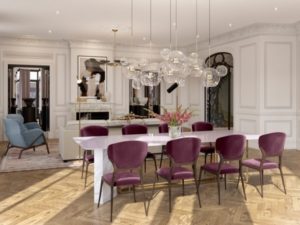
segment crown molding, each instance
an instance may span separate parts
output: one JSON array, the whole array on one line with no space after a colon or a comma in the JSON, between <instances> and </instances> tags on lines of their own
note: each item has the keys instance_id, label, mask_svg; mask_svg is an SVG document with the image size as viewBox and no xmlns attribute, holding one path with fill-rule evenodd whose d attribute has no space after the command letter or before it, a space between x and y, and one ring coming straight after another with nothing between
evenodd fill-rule
<instances>
[{"instance_id":1,"label":"crown molding","mask_svg":"<svg viewBox=\"0 0 300 225\"><path fill-rule=\"evenodd\" d=\"M60 48L67 49L68 47L68 42L63 40L60 41L54 40L37 39L31 38L18 38L4 37L0 37L0 47L1 45L10 46L23 46L34 47L53 48Z\"/></svg>"},{"instance_id":2,"label":"crown molding","mask_svg":"<svg viewBox=\"0 0 300 225\"><path fill-rule=\"evenodd\" d=\"M212 38L211 41L211 46L215 46L231 42L242 40L248 38L265 35L294 36L298 34L300 35L300 20L298 23L292 24L275 24L259 23L250 25L246 27L235 30ZM205 41L199 44L199 51L206 49L207 49L208 43L209 42ZM184 46L188 52L194 51L194 49L195 43Z\"/></svg>"}]
</instances>

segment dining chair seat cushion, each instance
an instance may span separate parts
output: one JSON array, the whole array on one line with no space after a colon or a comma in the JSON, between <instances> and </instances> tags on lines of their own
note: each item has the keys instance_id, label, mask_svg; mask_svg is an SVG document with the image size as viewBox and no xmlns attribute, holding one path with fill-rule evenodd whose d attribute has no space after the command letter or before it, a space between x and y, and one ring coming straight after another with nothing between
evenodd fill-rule
<instances>
[{"instance_id":1,"label":"dining chair seat cushion","mask_svg":"<svg viewBox=\"0 0 300 225\"><path fill-rule=\"evenodd\" d=\"M157 172L158 175L167 180L185 179L188 179L193 178L193 172L190 170L186 168L182 167L175 167L173 168L171 178L170 175L170 168L166 168L168 167L164 168L160 168Z\"/></svg>"},{"instance_id":2,"label":"dining chair seat cushion","mask_svg":"<svg viewBox=\"0 0 300 225\"><path fill-rule=\"evenodd\" d=\"M203 146L202 148L201 146L200 152L203 153L208 153L206 154L210 153L214 153L215 152L215 148L210 146Z\"/></svg>"},{"instance_id":3,"label":"dining chair seat cushion","mask_svg":"<svg viewBox=\"0 0 300 225\"><path fill-rule=\"evenodd\" d=\"M248 160L243 160L242 163L244 165L250 168L251 168L259 170L262 159L246 159ZM263 169L271 169L278 168L278 163L267 160L264 160L263 165L262 164Z\"/></svg>"},{"instance_id":4,"label":"dining chair seat cushion","mask_svg":"<svg viewBox=\"0 0 300 225\"><path fill-rule=\"evenodd\" d=\"M239 172L239 169L233 165L226 163L224 163L224 165L223 163L220 171L220 174L224 174L237 173ZM202 166L202 170L203 169L207 171L212 173L217 174L219 166L219 163L208 163L210 164L206 164Z\"/></svg>"},{"instance_id":5,"label":"dining chair seat cushion","mask_svg":"<svg viewBox=\"0 0 300 225\"><path fill-rule=\"evenodd\" d=\"M92 163L94 162L94 155L90 154L86 154L88 155L85 155L85 159L84 160L89 162Z\"/></svg>"},{"instance_id":6,"label":"dining chair seat cushion","mask_svg":"<svg viewBox=\"0 0 300 225\"><path fill-rule=\"evenodd\" d=\"M105 182L112 186L118 186L135 185L140 184L141 182L140 176L134 173L126 172L118 172L120 173L115 173L114 182L115 180L114 184L112 183L113 173L109 173L104 175L103 178Z\"/></svg>"}]
</instances>

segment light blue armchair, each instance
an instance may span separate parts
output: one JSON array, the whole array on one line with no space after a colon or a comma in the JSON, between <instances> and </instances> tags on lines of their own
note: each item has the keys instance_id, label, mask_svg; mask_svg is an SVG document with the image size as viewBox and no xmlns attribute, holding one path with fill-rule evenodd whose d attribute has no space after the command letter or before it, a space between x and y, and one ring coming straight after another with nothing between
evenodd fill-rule
<instances>
[{"instance_id":1,"label":"light blue armchair","mask_svg":"<svg viewBox=\"0 0 300 225\"><path fill-rule=\"evenodd\" d=\"M33 149L35 152L35 147L43 145L46 145L47 151L49 155L49 148L46 139L42 130L43 129L37 128L39 127L32 128L37 125L35 125L31 123L25 124L24 124L19 120L15 118L5 118L4 121L5 129L5 133L9 141L5 155L6 155L9 149L13 147L22 149L21 150L19 156L20 159L24 150Z\"/></svg>"},{"instance_id":2,"label":"light blue armchair","mask_svg":"<svg viewBox=\"0 0 300 225\"><path fill-rule=\"evenodd\" d=\"M40 125L36 122L30 122L24 123L24 119L22 115L20 114L8 114L6 118L11 119L17 120L18 121L22 124L24 124L24 126L28 129L40 128L41 129Z\"/></svg>"}]
</instances>

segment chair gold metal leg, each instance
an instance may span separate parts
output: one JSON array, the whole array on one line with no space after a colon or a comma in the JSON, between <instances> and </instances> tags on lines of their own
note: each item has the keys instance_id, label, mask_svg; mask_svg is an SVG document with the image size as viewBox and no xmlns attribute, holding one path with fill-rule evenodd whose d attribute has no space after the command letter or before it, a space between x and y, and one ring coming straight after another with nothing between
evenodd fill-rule
<instances>
[{"instance_id":1,"label":"chair gold metal leg","mask_svg":"<svg viewBox=\"0 0 300 225\"><path fill-rule=\"evenodd\" d=\"M133 190L134 202L136 202L136 197L135 186L134 184L132 188Z\"/></svg>"},{"instance_id":2,"label":"chair gold metal leg","mask_svg":"<svg viewBox=\"0 0 300 225\"><path fill-rule=\"evenodd\" d=\"M83 154L83 157L82 161L83 159L82 168L81 178L82 180L83 176L85 165L85 155L86 151L85 150Z\"/></svg>"},{"instance_id":3,"label":"chair gold metal leg","mask_svg":"<svg viewBox=\"0 0 300 225\"><path fill-rule=\"evenodd\" d=\"M89 163L87 161L86 165L85 178L85 186L83 187L86 187L87 180L88 170Z\"/></svg>"},{"instance_id":4,"label":"chair gold metal leg","mask_svg":"<svg viewBox=\"0 0 300 225\"><path fill-rule=\"evenodd\" d=\"M99 208L101 198L102 194L103 180L103 178L101 178L100 190L99 195L97 207Z\"/></svg>"},{"instance_id":5,"label":"chair gold metal leg","mask_svg":"<svg viewBox=\"0 0 300 225\"><path fill-rule=\"evenodd\" d=\"M284 178L283 174L282 169L283 168L279 167L280 172L283 186L284 190L284 193L287 194L286 189Z\"/></svg>"},{"instance_id":6,"label":"chair gold metal leg","mask_svg":"<svg viewBox=\"0 0 300 225\"><path fill-rule=\"evenodd\" d=\"M171 204L171 183L172 182L168 181L168 185L169 195L169 211L170 213L172 209Z\"/></svg>"},{"instance_id":7,"label":"chair gold metal leg","mask_svg":"<svg viewBox=\"0 0 300 225\"><path fill-rule=\"evenodd\" d=\"M242 171L240 168L239 174L239 178L241 178L242 186L245 200L247 200L245 189L243 176Z\"/></svg>"},{"instance_id":8,"label":"chair gold metal leg","mask_svg":"<svg viewBox=\"0 0 300 225\"><path fill-rule=\"evenodd\" d=\"M218 193L218 198L219 206L221 204L220 197L220 176L221 175L217 174L217 179Z\"/></svg>"},{"instance_id":9,"label":"chair gold metal leg","mask_svg":"<svg viewBox=\"0 0 300 225\"><path fill-rule=\"evenodd\" d=\"M260 172L260 180L261 192L261 196L263 199L263 191L264 179L263 175L264 177L264 173L262 169Z\"/></svg>"},{"instance_id":10,"label":"chair gold metal leg","mask_svg":"<svg viewBox=\"0 0 300 225\"><path fill-rule=\"evenodd\" d=\"M193 166L193 171L194 179L196 190L197 195L198 199L199 206L201 209L201 204L200 195L198 187L197 177L196 170L195 166Z\"/></svg>"},{"instance_id":11,"label":"chair gold metal leg","mask_svg":"<svg viewBox=\"0 0 300 225\"><path fill-rule=\"evenodd\" d=\"M110 222L112 222L113 207L113 190L114 186L112 184L111 187L111 208L110 212L111 210L110 215Z\"/></svg>"}]
</instances>

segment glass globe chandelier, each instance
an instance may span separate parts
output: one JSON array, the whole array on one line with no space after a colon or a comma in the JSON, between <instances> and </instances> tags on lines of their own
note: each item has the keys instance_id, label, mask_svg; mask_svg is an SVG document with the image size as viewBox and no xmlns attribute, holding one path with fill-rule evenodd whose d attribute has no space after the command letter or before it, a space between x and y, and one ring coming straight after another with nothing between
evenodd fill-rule
<instances>
[{"instance_id":1,"label":"glass globe chandelier","mask_svg":"<svg viewBox=\"0 0 300 225\"><path fill-rule=\"evenodd\" d=\"M208 0L209 4L209 27L208 25L209 30L208 35L209 35L208 40L208 67L203 70L202 81L204 87L215 87L219 84L220 80L219 72L214 68L211 67L211 58L210 60L211 51L210 53L211 48L210 43L211 45L211 7L210 0Z\"/></svg>"},{"instance_id":2,"label":"glass globe chandelier","mask_svg":"<svg viewBox=\"0 0 300 225\"><path fill-rule=\"evenodd\" d=\"M161 82L162 78L160 71L160 67L158 63L154 62L150 62L141 67L141 71L140 78L141 84L145 86L152 86L150 87L156 86ZM150 53L152 49L152 0L149 0L150 7L149 8L149 13L150 17L149 24L149 43Z\"/></svg>"}]
</instances>

